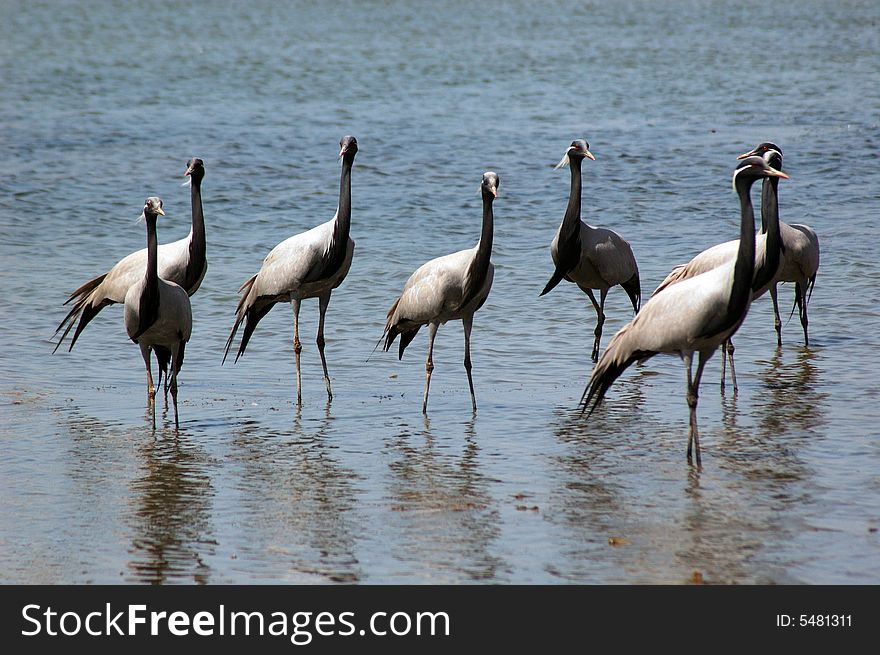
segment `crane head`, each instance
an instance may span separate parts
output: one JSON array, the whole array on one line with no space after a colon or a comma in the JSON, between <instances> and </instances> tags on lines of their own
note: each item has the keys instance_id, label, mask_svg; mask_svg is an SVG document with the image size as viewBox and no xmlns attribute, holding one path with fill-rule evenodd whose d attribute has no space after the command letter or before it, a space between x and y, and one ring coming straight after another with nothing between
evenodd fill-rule
<instances>
[{"instance_id":1,"label":"crane head","mask_svg":"<svg viewBox=\"0 0 880 655\"><path fill-rule=\"evenodd\" d=\"M577 158L582 159L586 158L595 161L595 156L590 152L588 143L582 139L575 139L570 145L561 161L554 167L557 169L563 167L569 164L572 158Z\"/></svg>"},{"instance_id":2,"label":"crane head","mask_svg":"<svg viewBox=\"0 0 880 655\"><path fill-rule=\"evenodd\" d=\"M155 217L159 215L165 216L165 213L163 209L163 201L158 197L148 197L145 201L141 218L145 218L149 216Z\"/></svg>"},{"instance_id":3,"label":"crane head","mask_svg":"<svg viewBox=\"0 0 880 655\"><path fill-rule=\"evenodd\" d=\"M500 184L500 179L496 172L488 171L483 174L481 184L481 191L484 195L489 194L493 198L497 197L498 188Z\"/></svg>"},{"instance_id":4,"label":"crane head","mask_svg":"<svg viewBox=\"0 0 880 655\"><path fill-rule=\"evenodd\" d=\"M358 145L355 136L347 135L340 140L340 146L339 159L349 152L352 157L358 152Z\"/></svg>"}]
</instances>

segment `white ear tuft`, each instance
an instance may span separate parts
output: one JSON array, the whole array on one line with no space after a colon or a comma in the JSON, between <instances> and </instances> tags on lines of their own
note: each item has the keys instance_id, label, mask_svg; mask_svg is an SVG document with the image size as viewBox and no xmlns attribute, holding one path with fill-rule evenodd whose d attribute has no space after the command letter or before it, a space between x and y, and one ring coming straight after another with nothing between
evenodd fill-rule
<instances>
[{"instance_id":1,"label":"white ear tuft","mask_svg":"<svg viewBox=\"0 0 880 655\"><path fill-rule=\"evenodd\" d=\"M554 170L570 165L570 161L568 153L566 152L565 156L561 159L559 163L554 167Z\"/></svg>"},{"instance_id":2,"label":"white ear tuft","mask_svg":"<svg viewBox=\"0 0 880 655\"><path fill-rule=\"evenodd\" d=\"M185 182L181 184L181 187L186 187L191 188L192 186L192 180L191 176L187 176L187 178Z\"/></svg>"}]
</instances>

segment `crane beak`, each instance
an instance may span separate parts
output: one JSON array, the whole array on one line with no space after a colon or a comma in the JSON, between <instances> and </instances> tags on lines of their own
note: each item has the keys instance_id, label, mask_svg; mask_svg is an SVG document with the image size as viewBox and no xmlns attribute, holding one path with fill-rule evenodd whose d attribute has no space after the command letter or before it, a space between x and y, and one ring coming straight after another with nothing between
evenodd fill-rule
<instances>
[{"instance_id":1,"label":"crane beak","mask_svg":"<svg viewBox=\"0 0 880 655\"><path fill-rule=\"evenodd\" d=\"M595 157L588 149L585 154L588 159L595 161L596 159Z\"/></svg>"},{"instance_id":2,"label":"crane beak","mask_svg":"<svg viewBox=\"0 0 880 655\"><path fill-rule=\"evenodd\" d=\"M736 157L736 160L741 160L746 158L750 156L755 156L759 155L757 149L754 149L750 151L742 154Z\"/></svg>"},{"instance_id":3,"label":"crane beak","mask_svg":"<svg viewBox=\"0 0 880 655\"><path fill-rule=\"evenodd\" d=\"M166 215L164 211L160 206L158 209L157 207L157 213L160 215L164 216Z\"/></svg>"},{"instance_id":4,"label":"crane beak","mask_svg":"<svg viewBox=\"0 0 880 655\"><path fill-rule=\"evenodd\" d=\"M493 198L497 198L497 192L498 194L497 187L492 186L488 188L492 194Z\"/></svg>"},{"instance_id":5,"label":"crane beak","mask_svg":"<svg viewBox=\"0 0 880 655\"><path fill-rule=\"evenodd\" d=\"M785 173L772 167L768 167L770 171L768 171L771 176L779 177L785 179L790 179L790 177Z\"/></svg>"}]
</instances>

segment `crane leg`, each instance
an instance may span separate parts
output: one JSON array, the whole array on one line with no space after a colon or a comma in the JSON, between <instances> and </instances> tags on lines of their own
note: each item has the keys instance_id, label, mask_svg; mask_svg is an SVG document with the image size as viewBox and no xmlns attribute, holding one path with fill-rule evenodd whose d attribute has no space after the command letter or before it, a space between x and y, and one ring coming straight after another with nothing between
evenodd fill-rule
<instances>
[{"instance_id":1,"label":"crane leg","mask_svg":"<svg viewBox=\"0 0 880 655\"><path fill-rule=\"evenodd\" d=\"M777 335L777 343L778 347L782 347L782 340L781 336L782 324L779 314L777 294L777 289L775 284L772 284L769 289L773 305L774 315L774 324Z\"/></svg>"},{"instance_id":2,"label":"crane leg","mask_svg":"<svg viewBox=\"0 0 880 655\"><path fill-rule=\"evenodd\" d=\"M175 427L179 429L178 404L178 392L176 362L172 366L173 369L172 378L170 385L170 391L173 403Z\"/></svg>"},{"instance_id":3,"label":"crane leg","mask_svg":"<svg viewBox=\"0 0 880 655\"><path fill-rule=\"evenodd\" d=\"M722 366L721 372L720 389L722 394L724 394L725 390L726 371L727 357L726 350L727 342L725 341L720 346Z\"/></svg>"},{"instance_id":4,"label":"crane leg","mask_svg":"<svg viewBox=\"0 0 880 655\"><path fill-rule=\"evenodd\" d=\"M798 309L800 319L804 333L805 348L809 346L808 335L807 297L806 296L806 285L802 285L799 281L796 284L796 302Z\"/></svg>"},{"instance_id":5,"label":"crane leg","mask_svg":"<svg viewBox=\"0 0 880 655\"><path fill-rule=\"evenodd\" d=\"M604 289L600 289L600 302L597 302L591 289L584 289L591 301L597 314L597 324L594 331L595 339L591 355L591 359L594 363L598 361L599 347L602 333L602 329L605 321L604 308L604 304L608 290Z\"/></svg>"},{"instance_id":6,"label":"crane leg","mask_svg":"<svg viewBox=\"0 0 880 655\"><path fill-rule=\"evenodd\" d=\"M302 400L301 393L301 359L302 345L299 338L298 329L300 302L297 298L291 301L294 315L294 337L293 342L296 364L297 396L297 404L301 405Z\"/></svg>"},{"instance_id":7,"label":"crane leg","mask_svg":"<svg viewBox=\"0 0 880 655\"><path fill-rule=\"evenodd\" d=\"M172 378L170 384L170 390L173 403L175 423L175 427L179 429L178 402L178 387L177 380L178 374L181 369L184 357L185 342L180 342L173 353L170 365L171 367ZM167 406L167 396L166 398L166 408ZM167 381L167 373L166 375L166 383Z\"/></svg>"},{"instance_id":8,"label":"crane leg","mask_svg":"<svg viewBox=\"0 0 880 655\"><path fill-rule=\"evenodd\" d=\"M696 374L693 378L691 374L692 364L692 354L688 354L683 357L687 369L688 381L687 400L689 408L689 433L687 453L687 459L689 463L693 464L692 451L692 445L696 461L697 466L701 467L701 453L696 413L698 401L698 392L700 381L705 363L712 354L710 350L709 354L699 353L699 357Z\"/></svg>"},{"instance_id":9,"label":"crane leg","mask_svg":"<svg viewBox=\"0 0 880 655\"><path fill-rule=\"evenodd\" d=\"M155 428L155 398L156 392L151 371L151 365L150 361L151 353L151 347L139 344L140 346L141 353L145 363L147 375L147 383L148 405L152 413L152 420L153 428Z\"/></svg>"},{"instance_id":10,"label":"crane leg","mask_svg":"<svg viewBox=\"0 0 880 655\"><path fill-rule=\"evenodd\" d=\"M329 303L331 293L329 292L319 298L319 323L316 341L320 355L328 398L328 402L332 400L333 396L332 392L330 379L324 351L325 346L324 331L325 314Z\"/></svg>"},{"instance_id":11,"label":"crane leg","mask_svg":"<svg viewBox=\"0 0 880 655\"><path fill-rule=\"evenodd\" d=\"M467 374L472 402L472 411L475 413L477 409L472 374L472 367L470 355L470 338L473 320L473 316L467 316L462 319L464 335L465 353L464 364Z\"/></svg>"},{"instance_id":12,"label":"crane leg","mask_svg":"<svg viewBox=\"0 0 880 655\"><path fill-rule=\"evenodd\" d=\"M425 368L426 372L426 379L423 406L423 414L427 415L427 405L432 372L434 368L433 359L433 349L435 337L440 324L431 322L429 325L429 335L428 351Z\"/></svg>"},{"instance_id":13,"label":"crane leg","mask_svg":"<svg viewBox=\"0 0 880 655\"><path fill-rule=\"evenodd\" d=\"M735 347L732 340L728 339L726 343L726 349L729 362L730 366L731 376L733 387L734 395L738 392L737 380L735 371L734 358Z\"/></svg>"}]
</instances>

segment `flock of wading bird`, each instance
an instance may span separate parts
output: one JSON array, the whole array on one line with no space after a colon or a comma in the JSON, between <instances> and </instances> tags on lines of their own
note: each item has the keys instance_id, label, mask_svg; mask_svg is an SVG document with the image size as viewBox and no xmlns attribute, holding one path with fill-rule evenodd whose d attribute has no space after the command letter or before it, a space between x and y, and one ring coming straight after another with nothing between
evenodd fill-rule
<instances>
[{"instance_id":1,"label":"flock of wading bird","mask_svg":"<svg viewBox=\"0 0 880 655\"><path fill-rule=\"evenodd\" d=\"M555 270L540 295L548 293L562 280L573 282L590 298L598 316L591 359L596 363L581 400L581 411L596 409L615 380L632 364L662 353L679 355L687 370L687 399L690 415L687 461L701 463L696 413L699 386L704 366L718 347L729 362L735 390L736 382L731 338L743 322L752 301L769 290L773 301L778 344L782 344L776 287L779 282L795 282L795 302L808 346L807 306L819 264L818 236L809 226L782 223L778 217L777 186L782 173L782 148L767 141L739 157L732 181L740 201L740 238L707 249L685 264L676 266L642 307L638 266L630 244L615 231L586 224L581 220L582 166L584 159L595 160L585 140L574 140L557 166L570 166L571 184L567 208L550 248ZM165 215L161 198L148 197L142 209L147 228L147 248L126 256L109 271L79 286L65 302L74 304L55 331L63 331L55 347L56 351L75 325L69 351L90 321L108 304L123 303L127 335L139 346L146 366L148 398L155 428L155 386L151 370L151 352L158 362L158 384L165 380L165 399L170 390L178 426L177 381L192 328L190 297L198 290L207 270L205 229L200 186L205 173L203 160L192 158L185 171L191 189L192 229L186 238L158 246L157 218ZM355 243L350 237L352 164L358 149L356 138L347 135L340 141L341 177L337 212L331 220L281 242L267 254L258 272L242 284L235 320L225 346L224 363L240 326L244 325L235 360L242 356L259 321L279 302L292 303L298 404L301 400L299 317L301 300L318 297L320 314L316 340L322 363L328 401L333 397L325 354L324 321L332 291L342 283L350 269ZM429 327L423 412L427 413L435 337L439 326L451 320L462 320L465 343L464 359L474 412L476 408L470 353L470 339L474 314L486 302L492 283L493 204L501 181L492 171L482 174L482 229L477 246L430 260L412 274L389 310L384 332L379 341L387 352L399 336L399 358L424 324ZM636 317L614 335L600 359L599 354L607 290L620 284L632 302ZM750 190L757 179L762 179L761 229L756 237ZM699 356L695 375L691 370L695 352Z\"/></svg>"}]
</instances>

